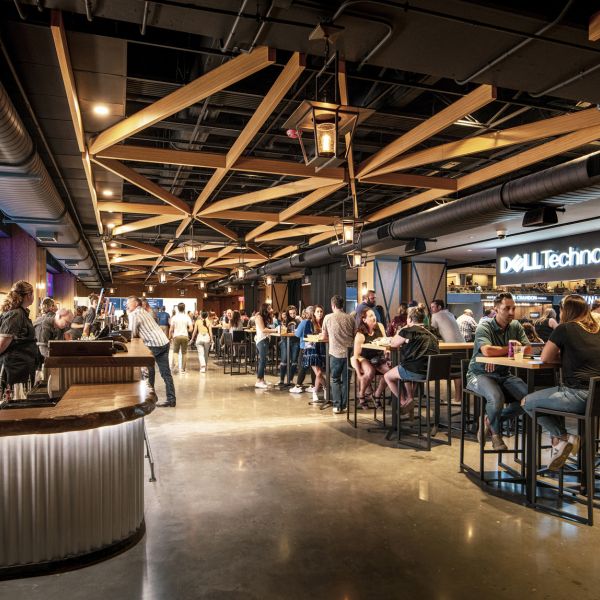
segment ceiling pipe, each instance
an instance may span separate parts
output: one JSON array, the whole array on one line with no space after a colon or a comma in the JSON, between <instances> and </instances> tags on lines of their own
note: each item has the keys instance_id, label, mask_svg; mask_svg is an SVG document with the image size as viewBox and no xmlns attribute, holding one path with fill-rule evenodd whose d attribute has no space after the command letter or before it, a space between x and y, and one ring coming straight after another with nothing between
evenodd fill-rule
<instances>
[{"instance_id":1,"label":"ceiling pipe","mask_svg":"<svg viewBox=\"0 0 600 600\"><path fill-rule=\"evenodd\" d=\"M478 70L462 80L455 80L456 83L460 85L464 85L472 81L472 80L506 59L525 46L529 44L533 41L533 38L526 38L515 46L502 54L495 59L485 65ZM568 0L568 1L559 14L551 23L547 24L534 33L537 36L543 35L547 31L555 26L562 20L572 4L574 0Z\"/></svg>"},{"instance_id":2,"label":"ceiling pipe","mask_svg":"<svg viewBox=\"0 0 600 600\"><path fill-rule=\"evenodd\" d=\"M87 283L100 284L99 278L91 255L84 243L56 188L27 131L4 87L0 84L0 209L11 221L16 223L42 246L46 248L66 269L76 272L81 279ZM55 241L40 242L42 231L45 238L54 238Z\"/></svg>"},{"instance_id":3,"label":"ceiling pipe","mask_svg":"<svg viewBox=\"0 0 600 600\"><path fill-rule=\"evenodd\" d=\"M283 275L309 267L322 265L345 260L345 255L352 250L368 250L377 251L402 245L406 240L447 235L463 230L513 218L523 213L523 207L544 202L558 205L574 204L596 198L600 195L600 153L596 153L525 176L417 214L401 218L379 227L363 231L359 246L330 244L311 249L248 271L243 280L235 280L236 284L260 279L267 275Z\"/></svg>"},{"instance_id":4,"label":"ceiling pipe","mask_svg":"<svg viewBox=\"0 0 600 600\"><path fill-rule=\"evenodd\" d=\"M144 6L141 26L140 29L140 33L143 37L146 33L146 30L149 11L149 8L150 2L147 0L144 2Z\"/></svg>"},{"instance_id":5,"label":"ceiling pipe","mask_svg":"<svg viewBox=\"0 0 600 600\"><path fill-rule=\"evenodd\" d=\"M88 22L92 22L93 18L91 0L84 0L85 11Z\"/></svg>"},{"instance_id":6,"label":"ceiling pipe","mask_svg":"<svg viewBox=\"0 0 600 600\"><path fill-rule=\"evenodd\" d=\"M248 0L243 0L243 1L229 33L226 40L224 45L222 46L221 51L225 53L229 51L229 46L232 41L234 35L241 19L241 15L242 15L247 4Z\"/></svg>"}]
</instances>

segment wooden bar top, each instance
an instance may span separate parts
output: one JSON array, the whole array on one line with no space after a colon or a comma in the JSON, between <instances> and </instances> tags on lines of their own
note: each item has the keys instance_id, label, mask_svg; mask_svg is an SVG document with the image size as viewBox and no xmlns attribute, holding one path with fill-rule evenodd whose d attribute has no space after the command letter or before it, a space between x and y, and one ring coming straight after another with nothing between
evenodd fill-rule
<instances>
[{"instance_id":1,"label":"wooden bar top","mask_svg":"<svg viewBox=\"0 0 600 600\"><path fill-rule=\"evenodd\" d=\"M48 368L66 368L89 367L151 367L154 363L154 357L150 350L143 344L142 340L137 338L126 344L128 352L122 352L109 356L61 356L47 357L44 365Z\"/></svg>"},{"instance_id":2,"label":"wooden bar top","mask_svg":"<svg viewBox=\"0 0 600 600\"><path fill-rule=\"evenodd\" d=\"M472 350L474 346L472 342L439 342L438 344L440 351L451 351L468 350ZM391 345L370 343L365 343L362 347L366 349L379 350L384 351L393 349Z\"/></svg>"},{"instance_id":3,"label":"wooden bar top","mask_svg":"<svg viewBox=\"0 0 600 600\"><path fill-rule=\"evenodd\" d=\"M72 385L55 407L27 408L13 408L0 411L0 436L40 434L49 434L90 429L127 422L143 417L155 409L156 395L148 389L143 382L127 383L91 385Z\"/></svg>"},{"instance_id":4,"label":"wooden bar top","mask_svg":"<svg viewBox=\"0 0 600 600\"><path fill-rule=\"evenodd\" d=\"M505 356L501 357L492 357L478 356L476 358L476 362L490 364L534 370L547 369L557 369L561 368L561 364L557 363L551 363L543 362L538 358L526 358L522 360L518 360L513 358L509 358Z\"/></svg>"}]
</instances>

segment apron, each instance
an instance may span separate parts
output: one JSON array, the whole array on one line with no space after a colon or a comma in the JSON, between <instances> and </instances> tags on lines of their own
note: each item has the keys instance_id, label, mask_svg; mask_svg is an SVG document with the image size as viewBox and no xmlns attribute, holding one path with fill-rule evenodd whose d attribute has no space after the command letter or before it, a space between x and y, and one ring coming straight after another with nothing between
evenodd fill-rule
<instances>
[{"instance_id":1,"label":"apron","mask_svg":"<svg viewBox=\"0 0 600 600\"><path fill-rule=\"evenodd\" d=\"M25 328L20 333L22 337L14 337L7 349L0 356L0 371L2 371L2 382L0 388L4 382L8 385L13 385L17 383L34 383L36 367L38 362L38 351L34 333L34 328L32 323L27 314L23 308L18 308L25 313Z\"/></svg>"}]
</instances>

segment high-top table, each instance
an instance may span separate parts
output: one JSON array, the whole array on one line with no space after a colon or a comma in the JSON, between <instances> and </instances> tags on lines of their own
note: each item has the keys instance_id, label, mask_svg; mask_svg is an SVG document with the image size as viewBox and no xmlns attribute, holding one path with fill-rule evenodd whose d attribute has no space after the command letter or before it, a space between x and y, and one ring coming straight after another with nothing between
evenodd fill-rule
<instances>
[{"instance_id":1,"label":"high-top table","mask_svg":"<svg viewBox=\"0 0 600 600\"><path fill-rule=\"evenodd\" d=\"M72 386L54 407L8 409L0 411L0 453L2 467L0 471L0 579L41 574L80 566L106 558L136 543L144 534L144 417L155 409L155 397L142 382Z\"/></svg>"}]
</instances>

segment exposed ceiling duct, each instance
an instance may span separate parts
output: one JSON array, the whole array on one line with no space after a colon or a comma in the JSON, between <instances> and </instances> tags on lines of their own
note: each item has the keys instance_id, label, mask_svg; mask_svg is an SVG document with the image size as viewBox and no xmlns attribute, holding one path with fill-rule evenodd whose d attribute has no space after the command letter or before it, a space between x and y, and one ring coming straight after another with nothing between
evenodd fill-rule
<instances>
[{"instance_id":1,"label":"exposed ceiling duct","mask_svg":"<svg viewBox=\"0 0 600 600\"><path fill-rule=\"evenodd\" d=\"M92 259L48 172L39 155L35 150L31 138L8 96L4 87L0 84L0 209L12 223L17 224L51 253L64 266L86 284L99 285L100 281ZM55 242L41 241L55 238Z\"/></svg>"},{"instance_id":2,"label":"exposed ceiling duct","mask_svg":"<svg viewBox=\"0 0 600 600\"><path fill-rule=\"evenodd\" d=\"M491 188L411 216L402 218L380 227L364 231L361 238L360 249L377 251L398 246L410 239L437 237L488 224L513 218L523 213L525 207L536 205L540 203L559 205L580 203L600 197L600 153L595 153ZM342 260L345 254L356 248L351 245L327 244L246 272L244 280L252 281L267 275L283 275L309 267L317 266Z\"/></svg>"}]
</instances>

